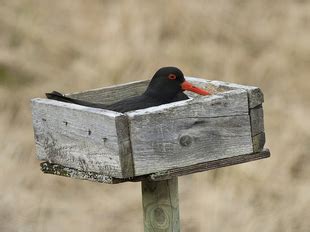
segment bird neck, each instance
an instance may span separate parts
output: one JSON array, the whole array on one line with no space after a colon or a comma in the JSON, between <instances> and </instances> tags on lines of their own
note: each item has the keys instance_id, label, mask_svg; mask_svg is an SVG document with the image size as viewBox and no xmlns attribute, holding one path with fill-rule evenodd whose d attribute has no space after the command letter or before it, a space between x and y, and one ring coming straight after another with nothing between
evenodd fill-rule
<instances>
[{"instance_id":1,"label":"bird neck","mask_svg":"<svg viewBox=\"0 0 310 232\"><path fill-rule=\"evenodd\" d=\"M163 103L167 103L172 101L173 97L174 98L176 94L174 93L163 93L159 91L156 91L152 89L147 89L144 93L143 95L147 96L160 101Z\"/></svg>"}]
</instances>

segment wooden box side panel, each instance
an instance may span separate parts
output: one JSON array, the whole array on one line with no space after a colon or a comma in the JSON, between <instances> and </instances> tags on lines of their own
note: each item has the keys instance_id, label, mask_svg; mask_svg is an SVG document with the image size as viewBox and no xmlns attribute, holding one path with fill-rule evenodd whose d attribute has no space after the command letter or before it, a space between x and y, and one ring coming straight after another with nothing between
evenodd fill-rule
<instances>
[{"instance_id":1,"label":"wooden box side panel","mask_svg":"<svg viewBox=\"0 0 310 232\"><path fill-rule=\"evenodd\" d=\"M110 104L124 99L142 94L146 89L148 85L149 81L150 80L142 80L144 81L139 81L123 84L107 87L90 90L88 91L69 94L66 95L72 97L82 100L84 100L106 104Z\"/></svg>"},{"instance_id":2,"label":"wooden box side panel","mask_svg":"<svg viewBox=\"0 0 310 232\"><path fill-rule=\"evenodd\" d=\"M248 154L253 152L249 111L248 104L247 92L239 89L211 96L173 103L157 107L127 113L130 120L130 130L133 156L135 168L135 174L140 175L152 173L174 168L183 167L205 162L229 157L233 154L234 155Z\"/></svg>"},{"instance_id":3,"label":"wooden box side panel","mask_svg":"<svg viewBox=\"0 0 310 232\"><path fill-rule=\"evenodd\" d=\"M252 134L253 148L254 152L259 152L263 150L265 143L264 120L263 113L263 109L262 105L264 101L264 97L263 93L260 88L253 86L247 86L233 83L229 83L221 81L212 80L206 80L198 78L192 77L188 77L186 79L202 88L204 88L211 92L212 94L216 94L220 92L223 92L231 90L240 89L247 91L248 96L249 108L249 112L251 123Z\"/></svg>"},{"instance_id":4,"label":"wooden box side panel","mask_svg":"<svg viewBox=\"0 0 310 232\"><path fill-rule=\"evenodd\" d=\"M39 159L62 165L84 171L93 171L116 177L132 176L133 172L132 168L128 168L129 164L125 157L120 158L120 153L124 152L128 152L127 158L131 159L130 149L124 148L123 141L126 141L126 135L121 136L117 128L122 128L122 126L118 126L118 122L122 122L124 115L115 112L92 108L45 99L32 99L33 122L37 151L37 155ZM123 173L122 167L124 160L127 161L126 168L127 173Z\"/></svg>"}]
</instances>

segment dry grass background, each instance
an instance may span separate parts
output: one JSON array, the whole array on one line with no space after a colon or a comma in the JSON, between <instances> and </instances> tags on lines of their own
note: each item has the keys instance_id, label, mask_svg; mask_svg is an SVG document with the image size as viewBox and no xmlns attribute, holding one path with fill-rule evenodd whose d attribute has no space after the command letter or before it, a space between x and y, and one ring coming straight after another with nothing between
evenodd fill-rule
<instances>
[{"instance_id":1,"label":"dry grass background","mask_svg":"<svg viewBox=\"0 0 310 232\"><path fill-rule=\"evenodd\" d=\"M0 232L99 231L143 231L140 187L139 183L104 185L41 174L35 155L29 100L34 97L43 96L44 92L56 89L65 92L76 91L149 78L158 67L169 65L177 65L188 75L260 86L265 94L265 119L267 135L267 145L271 150L273 156L269 159L180 178L180 200L182 227L183 231L306 232L310 231L310 119L310 2L305 0L255 0L161 1L99 1L67 0L61 1L3 0L0 9Z\"/></svg>"}]
</instances>

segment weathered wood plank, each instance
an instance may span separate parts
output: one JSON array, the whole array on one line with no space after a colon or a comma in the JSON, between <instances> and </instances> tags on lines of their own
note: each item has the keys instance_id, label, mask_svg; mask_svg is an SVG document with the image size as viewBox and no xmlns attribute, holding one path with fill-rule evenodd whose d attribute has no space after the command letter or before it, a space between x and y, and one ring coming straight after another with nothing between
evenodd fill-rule
<instances>
[{"instance_id":1,"label":"weathered wood plank","mask_svg":"<svg viewBox=\"0 0 310 232\"><path fill-rule=\"evenodd\" d=\"M180 168L171 169L166 171L160 172L155 173L150 175L149 178L154 181L158 181L173 178L171 177L187 175L195 173L200 172L211 170L224 167L240 164L247 162L253 161L270 157L270 151L267 149L262 150L262 151L254 153L242 155L234 156L227 158L210 161Z\"/></svg>"},{"instance_id":2,"label":"weathered wood plank","mask_svg":"<svg viewBox=\"0 0 310 232\"><path fill-rule=\"evenodd\" d=\"M119 153L120 162L122 174L122 177L130 177L135 175L134 172L134 165L133 161L131 144L129 130L129 122L127 116L123 115L122 115L115 118L115 122L118 141ZM104 123L106 122L101 122Z\"/></svg>"},{"instance_id":3,"label":"weathered wood plank","mask_svg":"<svg viewBox=\"0 0 310 232\"><path fill-rule=\"evenodd\" d=\"M265 133L263 132L261 133L260 133L252 137L253 145L253 151L255 152L259 152L259 151L263 150L265 143Z\"/></svg>"},{"instance_id":4,"label":"weathered wood plank","mask_svg":"<svg viewBox=\"0 0 310 232\"><path fill-rule=\"evenodd\" d=\"M124 114L129 117L129 120L136 117L150 117L154 117L164 115L165 120L167 117L172 119L177 118L180 116L184 118L185 117L193 118L194 117L206 117L210 118L215 117L220 117L236 115L248 115L249 113L247 94L247 92L241 89L236 90L230 90L223 93L219 93L215 95L207 96L200 96L200 95L196 98L162 105L134 111L129 112Z\"/></svg>"},{"instance_id":5,"label":"weathered wood plank","mask_svg":"<svg viewBox=\"0 0 310 232\"><path fill-rule=\"evenodd\" d=\"M60 165L47 162L42 162L44 163L41 163L41 171L47 174L51 174L66 177L83 180L85 180L102 183L110 184L114 184L124 182L120 179L114 178L113 177L104 175L99 173L88 171L83 171L72 168L67 167Z\"/></svg>"},{"instance_id":6,"label":"weathered wood plank","mask_svg":"<svg viewBox=\"0 0 310 232\"><path fill-rule=\"evenodd\" d=\"M130 152L131 149L129 141L128 126L124 126L125 123L122 114L115 112L87 107L45 99L32 99L33 115L33 122L35 134L35 139L37 150L37 154L39 159L78 169L78 170L99 172L109 176L120 177L124 177L133 176L133 165ZM118 157L121 153L122 158Z\"/></svg>"},{"instance_id":7,"label":"weathered wood plank","mask_svg":"<svg viewBox=\"0 0 310 232\"><path fill-rule=\"evenodd\" d=\"M260 88L254 87L252 87L248 89L249 99L249 106L250 108L254 108L259 105L261 105L264 101L264 97L263 93Z\"/></svg>"},{"instance_id":8,"label":"weathered wood plank","mask_svg":"<svg viewBox=\"0 0 310 232\"><path fill-rule=\"evenodd\" d=\"M217 159L230 157L232 154L236 155L247 154L253 151L250 122L248 111L247 93L243 90L235 90L222 95L220 94L212 96L208 100L202 99L189 100L185 102L151 108L128 113L130 124L130 129L132 148L132 152L135 165L135 175L142 175L178 167L182 167Z\"/></svg>"},{"instance_id":9,"label":"weathered wood plank","mask_svg":"<svg viewBox=\"0 0 310 232\"><path fill-rule=\"evenodd\" d=\"M260 105L252 109L250 109L251 126L252 132L252 136L254 136L263 132L264 132L264 118L262 105Z\"/></svg>"},{"instance_id":10,"label":"weathered wood plank","mask_svg":"<svg viewBox=\"0 0 310 232\"><path fill-rule=\"evenodd\" d=\"M265 142L264 123L264 118L262 105L259 105L252 109L250 109L251 126L252 134L253 150L254 152L258 152L262 150L264 148Z\"/></svg>"},{"instance_id":11,"label":"weathered wood plank","mask_svg":"<svg viewBox=\"0 0 310 232\"><path fill-rule=\"evenodd\" d=\"M159 172L154 173L149 175L137 176L130 178L116 178L104 175L100 173L92 172L86 172L67 167L60 165L47 162L41 163L41 170L45 173L62 176L75 178L77 179L93 181L110 184L116 184L126 182L135 182L148 180L151 181L157 181L169 179L176 176L181 176L210 170L224 167L243 163L257 160L270 157L270 151L267 149L263 149L262 151L255 153L236 156L231 157L197 164L180 168L176 168Z\"/></svg>"},{"instance_id":12,"label":"weathered wood plank","mask_svg":"<svg viewBox=\"0 0 310 232\"><path fill-rule=\"evenodd\" d=\"M186 77L187 80L195 84L200 87L210 90L212 94L213 93L221 92L230 90L241 89L246 90L248 94L249 102L249 108L253 108L257 106L262 104L264 101L264 96L260 88L252 86L241 85L239 84L231 83L220 81L215 81L205 80L200 78L190 77Z\"/></svg>"},{"instance_id":13,"label":"weathered wood plank","mask_svg":"<svg viewBox=\"0 0 310 232\"><path fill-rule=\"evenodd\" d=\"M173 178L168 180L158 181L149 181L147 180L142 182L142 198L144 218L144 232L155 232L159 231L164 232L179 232L180 230L179 208L178 185L178 181L177 176Z\"/></svg>"},{"instance_id":14,"label":"weathered wood plank","mask_svg":"<svg viewBox=\"0 0 310 232\"><path fill-rule=\"evenodd\" d=\"M144 80L142 81L137 81L129 83L111 86L109 87L100 88L86 91L69 94L65 95L68 96L73 97L77 99L106 104L110 104L121 100L127 98L139 95L143 93L146 89L149 82L149 80Z\"/></svg>"}]
</instances>

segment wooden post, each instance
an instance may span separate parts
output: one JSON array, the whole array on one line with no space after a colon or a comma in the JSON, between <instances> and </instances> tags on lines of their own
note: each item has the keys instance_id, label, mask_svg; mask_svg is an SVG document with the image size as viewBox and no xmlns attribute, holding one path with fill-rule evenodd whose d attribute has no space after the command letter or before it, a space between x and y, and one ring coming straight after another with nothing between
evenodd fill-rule
<instances>
[{"instance_id":1,"label":"wooden post","mask_svg":"<svg viewBox=\"0 0 310 232\"><path fill-rule=\"evenodd\" d=\"M142 195L144 223L144 232L180 232L179 208L178 187L178 180L177 176L172 178L167 180L157 181L150 181L148 180L142 181Z\"/></svg>"},{"instance_id":2,"label":"wooden post","mask_svg":"<svg viewBox=\"0 0 310 232\"><path fill-rule=\"evenodd\" d=\"M58 175L103 183L115 184L130 181L142 181L142 195L144 218L144 232L180 232L178 188L178 176L191 174L269 157L270 153L268 149L264 149L265 139L263 109L264 96L260 88L217 81L212 81L196 78L185 78L194 84L211 92L212 96L204 97L190 94L191 99L125 113L127 114L46 99L32 99L32 107L34 131L38 159L46 161L41 164L42 172ZM87 101L108 104L130 97L142 94L148 86L148 80L77 93L68 96Z\"/></svg>"}]
</instances>

